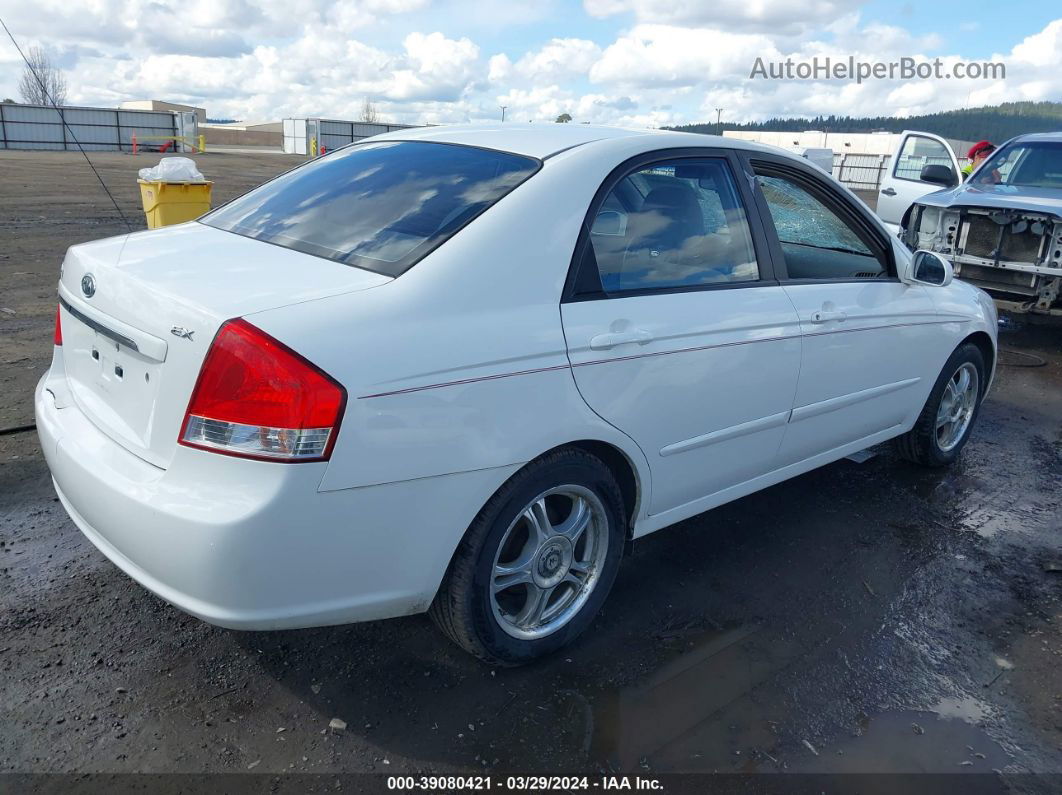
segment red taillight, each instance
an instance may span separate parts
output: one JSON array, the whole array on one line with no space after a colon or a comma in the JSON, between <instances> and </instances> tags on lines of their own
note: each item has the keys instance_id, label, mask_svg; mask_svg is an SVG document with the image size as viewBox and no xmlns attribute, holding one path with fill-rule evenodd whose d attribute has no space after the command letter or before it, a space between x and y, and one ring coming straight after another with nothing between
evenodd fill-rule
<instances>
[{"instance_id":1,"label":"red taillight","mask_svg":"<svg viewBox=\"0 0 1062 795\"><path fill-rule=\"evenodd\" d=\"M63 343L62 338L60 308L57 304L57 310L56 310L53 342L55 346L62 346Z\"/></svg>"},{"instance_id":2,"label":"red taillight","mask_svg":"<svg viewBox=\"0 0 1062 795\"><path fill-rule=\"evenodd\" d=\"M345 389L317 367L261 330L240 318L225 323L218 332L207 354L187 410L179 441L184 445L240 456L290 462L328 459L334 444L346 399Z\"/></svg>"}]
</instances>

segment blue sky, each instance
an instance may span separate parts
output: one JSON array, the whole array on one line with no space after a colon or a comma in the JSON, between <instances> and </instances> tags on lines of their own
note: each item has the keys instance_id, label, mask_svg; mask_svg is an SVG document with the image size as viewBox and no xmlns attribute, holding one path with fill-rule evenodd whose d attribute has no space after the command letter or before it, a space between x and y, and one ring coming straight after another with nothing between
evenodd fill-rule
<instances>
[{"instance_id":1,"label":"blue sky","mask_svg":"<svg viewBox=\"0 0 1062 795\"><path fill-rule=\"evenodd\" d=\"M968 58L988 58L995 52L1005 51L1026 36L1042 29L1051 21L1062 16L1062 7L1052 7L1052 3L1021 0L1006 3L910 2L899 4L885 0L863 4L861 14L864 21L899 26L915 34L934 33L942 38L941 52L959 52ZM516 9L504 15L478 17L474 14L454 14L453 4L441 4L427 8L416 16L423 27L438 30L452 38L467 36L474 39L489 39L498 50L512 53L530 51L543 42L558 36L590 39L602 45L615 40L622 30L636 23L636 16L632 10L604 18L595 18L587 14L578 0L545 0L541 3L522 4L533 8ZM400 42L408 21L398 16L381 26L393 44Z\"/></svg>"},{"instance_id":2,"label":"blue sky","mask_svg":"<svg viewBox=\"0 0 1062 795\"><path fill-rule=\"evenodd\" d=\"M908 2L900 4L876 0L864 6L862 14L865 19L900 26L914 33L925 32L938 34L942 40L941 52L958 52L967 58L990 58L993 53L1004 52L1030 34L1043 29L1052 20L1062 16L1062 8L1049 2L1033 2L1026 0L1002 3L997 2L959 3L937 2Z\"/></svg>"},{"instance_id":3,"label":"blue sky","mask_svg":"<svg viewBox=\"0 0 1062 795\"><path fill-rule=\"evenodd\" d=\"M903 115L1011 100L1062 100L1062 8L1027 0L1006 3L890 2L879 0L552 0L530 3L463 0L101 0L0 0L0 14L24 44L46 47L66 69L71 103L110 105L129 98L158 98L206 106L210 116L258 121L296 114L354 118L368 98L383 118L403 122L475 122L496 118L505 103L510 119L546 121L567 112L578 121L648 127L713 119L715 107L724 107L724 121L752 121L778 115ZM950 69L956 61L999 59L1006 65L1007 79L900 81L768 81L748 79L754 59L807 61L825 56L870 61L942 57ZM12 48L0 41L0 95L15 96L20 65Z\"/></svg>"}]
</instances>

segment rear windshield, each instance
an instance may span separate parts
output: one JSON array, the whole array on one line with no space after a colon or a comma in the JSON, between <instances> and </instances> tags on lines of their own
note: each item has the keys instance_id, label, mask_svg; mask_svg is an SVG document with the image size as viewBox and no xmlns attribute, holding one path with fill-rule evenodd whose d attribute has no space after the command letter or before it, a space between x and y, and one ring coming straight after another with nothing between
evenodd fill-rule
<instances>
[{"instance_id":1,"label":"rear windshield","mask_svg":"<svg viewBox=\"0 0 1062 795\"><path fill-rule=\"evenodd\" d=\"M201 218L202 222L213 227L390 276L398 276L539 169L541 163L536 159L475 147L429 142L385 141L352 145L288 172Z\"/></svg>"}]
</instances>

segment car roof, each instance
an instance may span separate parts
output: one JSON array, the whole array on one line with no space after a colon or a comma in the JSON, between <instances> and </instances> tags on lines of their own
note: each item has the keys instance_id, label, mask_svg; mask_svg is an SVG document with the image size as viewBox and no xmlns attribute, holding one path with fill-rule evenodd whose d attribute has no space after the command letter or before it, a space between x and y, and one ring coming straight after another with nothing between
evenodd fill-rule
<instances>
[{"instance_id":1,"label":"car roof","mask_svg":"<svg viewBox=\"0 0 1062 795\"><path fill-rule=\"evenodd\" d=\"M1057 132L1033 133L1019 135L1011 142L1062 142L1062 131Z\"/></svg>"},{"instance_id":2,"label":"car roof","mask_svg":"<svg viewBox=\"0 0 1062 795\"><path fill-rule=\"evenodd\" d=\"M644 144L644 150L685 146L712 147L778 152L783 150L733 138L670 131L629 129L568 123L525 123L507 122L490 124L448 125L402 129L376 136L371 140L412 140L469 145L509 152L543 159L568 149L613 139L639 137Z\"/></svg>"}]
</instances>

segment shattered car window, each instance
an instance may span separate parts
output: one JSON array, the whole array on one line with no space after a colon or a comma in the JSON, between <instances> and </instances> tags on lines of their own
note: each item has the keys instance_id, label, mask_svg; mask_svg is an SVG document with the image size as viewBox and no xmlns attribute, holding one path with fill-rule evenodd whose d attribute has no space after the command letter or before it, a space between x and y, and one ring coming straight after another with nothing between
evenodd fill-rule
<instances>
[{"instance_id":1,"label":"shattered car window","mask_svg":"<svg viewBox=\"0 0 1062 795\"><path fill-rule=\"evenodd\" d=\"M855 233L824 205L796 184L778 177L760 176L758 180L774 221L779 239L783 242L869 255L872 253Z\"/></svg>"}]
</instances>

